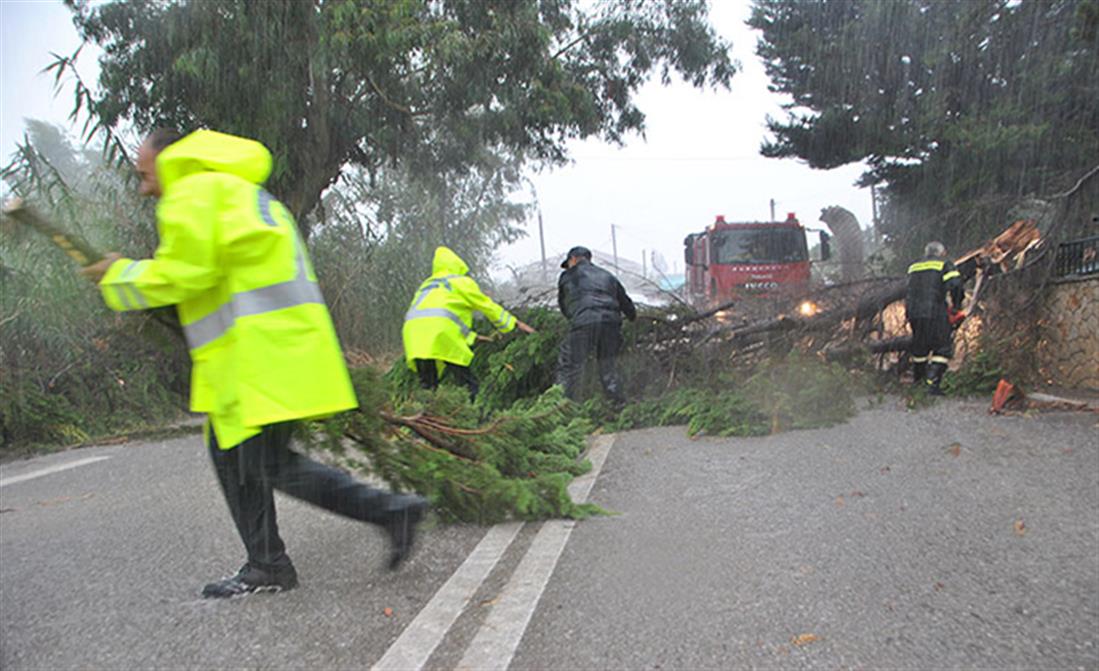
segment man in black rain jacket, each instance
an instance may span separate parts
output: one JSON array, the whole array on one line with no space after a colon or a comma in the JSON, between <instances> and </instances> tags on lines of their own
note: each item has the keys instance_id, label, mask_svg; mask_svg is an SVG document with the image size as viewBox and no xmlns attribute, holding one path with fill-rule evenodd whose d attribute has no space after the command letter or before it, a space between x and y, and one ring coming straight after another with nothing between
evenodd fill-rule
<instances>
[{"instance_id":1,"label":"man in black rain jacket","mask_svg":"<svg viewBox=\"0 0 1099 671\"><path fill-rule=\"evenodd\" d=\"M573 247L561 265L564 270L558 280L558 303L562 312L570 321L570 329L560 347L558 365L558 383L563 385L566 395L576 401L587 355L594 350L602 385L606 394L617 404L623 404L625 399L616 368L616 357L622 345L621 327L623 315L632 321L636 318L636 308L618 279L609 272L592 264L590 251L583 247Z\"/></svg>"},{"instance_id":2,"label":"man in black rain jacket","mask_svg":"<svg viewBox=\"0 0 1099 671\"><path fill-rule=\"evenodd\" d=\"M942 395L940 384L953 351L953 336L946 299L949 294L954 311L960 310L964 296L963 280L951 261L945 259L945 248L940 242L930 242L925 248L925 257L908 268L908 285L906 299L906 315L913 334L910 356L914 369L915 382L925 381L931 395Z\"/></svg>"}]
</instances>

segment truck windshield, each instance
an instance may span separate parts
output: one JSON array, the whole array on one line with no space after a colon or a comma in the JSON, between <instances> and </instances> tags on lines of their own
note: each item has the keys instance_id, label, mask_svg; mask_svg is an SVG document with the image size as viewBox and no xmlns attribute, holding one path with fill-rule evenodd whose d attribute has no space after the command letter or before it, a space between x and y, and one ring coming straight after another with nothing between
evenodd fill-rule
<instances>
[{"instance_id":1,"label":"truck windshield","mask_svg":"<svg viewBox=\"0 0 1099 671\"><path fill-rule=\"evenodd\" d=\"M714 262L719 264L772 263L788 263L805 261L809 258L803 230L796 228L754 228L717 231L712 239Z\"/></svg>"}]
</instances>

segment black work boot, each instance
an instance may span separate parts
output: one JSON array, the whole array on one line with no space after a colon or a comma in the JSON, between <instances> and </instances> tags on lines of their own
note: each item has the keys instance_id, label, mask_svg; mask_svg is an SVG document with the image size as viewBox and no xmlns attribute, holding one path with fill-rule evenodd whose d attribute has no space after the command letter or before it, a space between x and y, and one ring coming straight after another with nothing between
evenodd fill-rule
<instances>
[{"instance_id":1,"label":"black work boot","mask_svg":"<svg viewBox=\"0 0 1099 671\"><path fill-rule=\"evenodd\" d=\"M913 383L919 383L925 378L927 370L927 362L915 362L913 365Z\"/></svg>"},{"instance_id":2,"label":"black work boot","mask_svg":"<svg viewBox=\"0 0 1099 671\"><path fill-rule=\"evenodd\" d=\"M426 513L429 507L428 501L421 496L405 494L394 494L391 501L391 510L386 515L382 525L388 533L391 543L391 549L388 565L389 570L394 570L411 554L417 529L417 525Z\"/></svg>"},{"instance_id":3,"label":"black work boot","mask_svg":"<svg viewBox=\"0 0 1099 671\"><path fill-rule=\"evenodd\" d=\"M625 396L616 388L609 388L607 391L607 395L610 401L613 412L617 414L623 409L626 404Z\"/></svg>"},{"instance_id":4,"label":"black work boot","mask_svg":"<svg viewBox=\"0 0 1099 671\"><path fill-rule=\"evenodd\" d=\"M206 585L201 593L204 598L228 598L260 592L276 593L296 588L298 584L297 572L292 565L274 570L263 570L246 563L235 575Z\"/></svg>"},{"instance_id":5,"label":"black work boot","mask_svg":"<svg viewBox=\"0 0 1099 671\"><path fill-rule=\"evenodd\" d=\"M616 374L604 377L601 381L605 393L610 400L612 407L617 414L626 404L626 398L622 391L620 382Z\"/></svg>"},{"instance_id":6,"label":"black work boot","mask_svg":"<svg viewBox=\"0 0 1099 671\"><path fill-rule=\"evenodd\" d=\"M941 389L940 385L947 367L946 364L936 362L930 364L928 375L926 382L928 386L928 393L933 396L944 396L944 392Z\"/></svg>"}]
</instances>

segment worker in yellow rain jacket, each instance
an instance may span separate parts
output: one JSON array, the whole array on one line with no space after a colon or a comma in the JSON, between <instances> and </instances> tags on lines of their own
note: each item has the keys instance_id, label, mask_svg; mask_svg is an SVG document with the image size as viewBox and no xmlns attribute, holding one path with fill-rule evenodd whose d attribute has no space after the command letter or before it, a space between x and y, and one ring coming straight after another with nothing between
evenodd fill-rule
<instances>
[{"instance_id":1,"label":"worker in yellow rain jacket","mask_svg":"<svg viewBox=\"0 0 1099 671\"><path fill-rule=\"evenodd\" d=\"M249 558L236 575L204 586L204 597L229 597L261 591L280 591L297 587L297 575L278 532L272 487L345 517L380 525L391 540L390 569L410 553L416 525L428 507L425 500L415 495L397 495L362 485L343 472L312 461L289 449L294 420L326 416L358 406L331 320L291 213L261 187L273 168L270 152L258 142L211 131L199 131L182 138L176 131L154 130L139 148L136 164L142 194L158 198L157 215L159 245L152 259L133 260L112 254L82 272L98 282L107 305L119 312L175 304L192 359L191 409L207 414L206 439L219 481Z\"/></svg>"},{"instance_id":2,"label":"worker in yellow rain jacket","mask_svg":"<svg viewBox=\"0 0 1099 671\"><path fill-rule=\"evenodd\" d=\"M507 333L517 328L526 333L535 333L533 329L486 296L468 274L469 268L459 256L444 245L435 249L431 275L419 287L406 314L402 334L407 366L418 373L423 388L436 388L444 371L470 390L471 396L476 396L478 384L469 367L473 358L472 344L478 336L472 329L473 314L480 311L499 332Z\"/></svg>"}]
</instances>

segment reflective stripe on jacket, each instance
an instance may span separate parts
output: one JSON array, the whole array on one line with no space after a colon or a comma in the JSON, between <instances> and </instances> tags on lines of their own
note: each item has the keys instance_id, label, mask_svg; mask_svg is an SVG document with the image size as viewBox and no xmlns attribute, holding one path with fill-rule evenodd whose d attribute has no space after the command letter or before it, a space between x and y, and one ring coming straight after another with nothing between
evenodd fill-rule
<instances>
[{"instance_id":1,"label":"reflective stripe on jacket","mask_svg":"<svg viewBox=\"0 0 1099 671\"><path fill-rule=\"evenodd\" d=\"M467 367L474 357L470 345L477 339L472 327L473 312L480 312L498 330L505 333L516 328L516 317L485 295L474 280L468 276L468 265L449 248L440 246L435 251L431 276L419 286L407 311L402 329L402 336L407 365L414 369L416 359L433 359Z\"/></svg>"},{"instance_id":2,"label":"reflective stripe on jacket","mask_svg":"<svg viewBox=\"0 0 1099 671\"><path fill-rule=\"evenodd\" d=\"M959 310L965 295L961 275L950 261L935 258L924 260L911 264L908 270L908 284L906 298L906 313L908 320L945 317L947 312L946 296L949 294L955 308Z\"/></svg>"},{"instance_id":3,"label":"reflective stripe on jacket","mask_svg":"<svg viewBox=\"0 0 1099 671\"><path fill-rule=\"evenodd\" d=\"M159 245L152 259L122 259L112 265L99 285L106 302L114 310L131 310L175 304L193 361L190 409L209 414L220 447L227 450L258 433L263 425L291 420L324 416L358 406L338 341L303 243L290 212L260 186L271 171L271 155L260 143L211 131L198 131L165 148L156 159L163 194L157 206Z\"/></svg>"}]
</instances>

